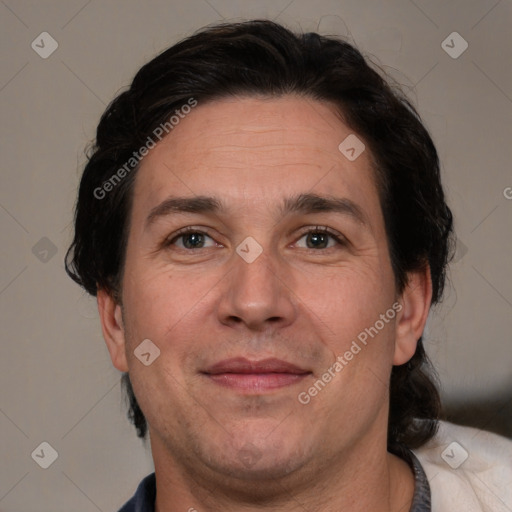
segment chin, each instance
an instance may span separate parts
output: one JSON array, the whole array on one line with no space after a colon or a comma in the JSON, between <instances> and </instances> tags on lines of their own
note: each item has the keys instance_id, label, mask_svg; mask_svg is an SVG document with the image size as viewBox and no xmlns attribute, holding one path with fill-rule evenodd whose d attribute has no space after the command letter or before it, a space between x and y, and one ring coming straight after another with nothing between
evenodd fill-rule
<instances>
[{"instance_id":1,"label":"chin","mask_svg":"<svg viewBox=\"0 0 512 512\"><path fill-rule=\"evenodd\" d=\"M306 463L308 458L305 448L307 444L300 436L294 436L292 432L277 432L274 424L274 433L270 430L251 432L248 428L241 437L234 435L224 442L206 447L205 452L210 452L207 458L207 464L211 469L229 476L246 481L263 481L280 479L298 470Z\"/></svg>"}]
</instances>

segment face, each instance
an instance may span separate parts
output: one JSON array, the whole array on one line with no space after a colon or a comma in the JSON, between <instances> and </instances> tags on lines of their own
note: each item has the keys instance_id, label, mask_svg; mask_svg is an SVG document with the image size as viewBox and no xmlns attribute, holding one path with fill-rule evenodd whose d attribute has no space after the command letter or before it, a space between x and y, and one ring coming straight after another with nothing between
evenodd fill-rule
<instances>
[{"instance_id":1,"label":"face","mask_svg":"<svg viewBox=\"0 0 512 512\"><path fill-rule=\"evenodd\" d=\"M300 470L320 468L370 440L385 439L387 423L387 384L393 363L397 363L397 333L401 315L390 260L381 207L367 148L352 162L337 147L352 132L328 104L293 96L277 98L232 98L199 105L145 157L136 176L122 292L122 310L114 308L120 329L109 346L116 367L128 371L139 403L148 421L154 457L162 457L195 471L242 478L276 478ZM143 364L133 353L144 339L161 353L150 365Z\"/></svg>"}]
</instances>

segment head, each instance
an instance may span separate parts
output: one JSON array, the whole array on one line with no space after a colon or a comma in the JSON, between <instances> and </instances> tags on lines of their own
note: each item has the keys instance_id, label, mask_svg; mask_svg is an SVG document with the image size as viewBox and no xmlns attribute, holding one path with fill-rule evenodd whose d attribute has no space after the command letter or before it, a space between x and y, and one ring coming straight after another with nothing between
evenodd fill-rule
<instances>
[{"instance_id":1,"label":"head","mask_svg":"<svg viewBox=\"0 0 512 512\"><path fill-rule=\"evenodd\" d=\"M258 467L290 472L318 456L321 441L335 439L329 449L342 451L371 433L388 440L418 447L434 435L441 405L421 338L430 307L441 299L450 249L452 217L444 199L435 147L413 106L347 42L310 33L297 35L267 20L210 27L173 46L140 69L128 90L117 96L102 116L80 185L75 222L75 236L65 263L71 277L98 299L103 331L114 365L121 370L130 405L129 415L142 438L149 427L153 442L184 458L187 451L211 468L228 472ZM299 367L301 375L274 388L249 392L228 386L212 369L219 361L238 357L254 360L277 358ZM146 367L133 352L147 338L161 354Z\"/></svg>"}]
</instances>

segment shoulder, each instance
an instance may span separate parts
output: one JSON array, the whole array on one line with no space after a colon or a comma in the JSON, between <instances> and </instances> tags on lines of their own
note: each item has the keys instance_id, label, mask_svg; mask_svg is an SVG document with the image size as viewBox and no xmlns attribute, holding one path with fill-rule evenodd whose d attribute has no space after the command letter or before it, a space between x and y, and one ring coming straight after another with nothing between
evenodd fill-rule
<instances>
[{"instance_id":1,"label":"shoulder","mask_svg":"<svg viewBox=\"0 0 512 512\"><path fill-rule=\"evenodd\" d=\"M427 476L431 487L433 512L441 512L455 510L463 510L467 512L510 512L512 508L512 441L499 435L469 427L464 427L445 422L440 422L438 432L435 437L422 447L413 451L419 460Z\"/></svg>"},{"instance_id":2,"label":"shoulder","mask_svg":"<svg viewBox=\"0 0 512 512\"><path fill-rule=\"evenodd\" d=\"M155 474L153 473L143 479L140 483L134 495L118 512L154 512L154 506L156 494L156 485Z\"/></svg>"}]
</instances>

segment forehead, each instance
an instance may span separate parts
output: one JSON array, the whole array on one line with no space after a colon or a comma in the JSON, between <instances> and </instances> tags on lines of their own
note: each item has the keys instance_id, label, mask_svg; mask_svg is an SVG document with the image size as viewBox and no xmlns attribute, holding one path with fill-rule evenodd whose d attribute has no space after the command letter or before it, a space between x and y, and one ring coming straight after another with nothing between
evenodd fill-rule
<instances>
[{"instance_id":1,"label":"forehead","mask_svg":"<svg viewBox=\"0 0 512 512\"><path fill-rule=\"evenodd\" d=\"M225 205L239 208L274 203L277 198L309 192L347 197L365 203L365 209L376 209L378 200L369 152L365 150L352 162L338 147L348 137L357 136L341 119L334 105L303 97L285 96L279 98L245 97L228 98L197 105L144 159L137 174L135 189L136 204L144 210L150 209L170 195L184 196L207 195L226 198Z\"/></svg>"}]
</instances>

